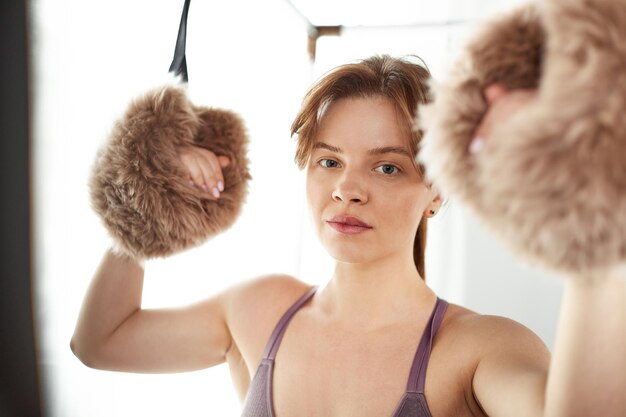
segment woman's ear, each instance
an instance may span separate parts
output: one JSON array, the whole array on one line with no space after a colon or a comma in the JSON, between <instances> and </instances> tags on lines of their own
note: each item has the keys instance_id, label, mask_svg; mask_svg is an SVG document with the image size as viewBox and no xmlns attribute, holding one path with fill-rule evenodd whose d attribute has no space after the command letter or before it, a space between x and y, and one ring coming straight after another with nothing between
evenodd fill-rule
<instances>
[{"instance_id":1,"label":"woman's ear","mask_svg":"<svg viewBox=\"0 0 626 417\"><path fill-rule=\"evenodd\" d=\"M443 203L443 199L437 187L432 184L428 184L428 188L430 195L430 201L425 210L424 215L427 217L432 217L438 212L441 207Z\"/></svg>"}]
</instances>

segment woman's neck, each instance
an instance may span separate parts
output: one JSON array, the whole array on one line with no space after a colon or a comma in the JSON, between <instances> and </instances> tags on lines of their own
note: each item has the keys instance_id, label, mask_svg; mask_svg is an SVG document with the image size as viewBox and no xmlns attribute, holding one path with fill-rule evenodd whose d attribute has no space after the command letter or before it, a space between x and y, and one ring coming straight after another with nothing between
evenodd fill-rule
<instances>
[{"instance_id":1,"label":"woman's neck","mask_svg":"<svg viewBox=\"0 0 626 417\"><path fill-rule=\"evenodd\" d=\"M320 292L318 298L319 306L327 317L344 322L348 325L369 328L388 325L402 319L414 316L423 304L431 308L436 296L425 284L413 263L397 259L387 259L366 264L352 264L337 262L333 276L326 286Z\"/></svg>"}]
</instances>

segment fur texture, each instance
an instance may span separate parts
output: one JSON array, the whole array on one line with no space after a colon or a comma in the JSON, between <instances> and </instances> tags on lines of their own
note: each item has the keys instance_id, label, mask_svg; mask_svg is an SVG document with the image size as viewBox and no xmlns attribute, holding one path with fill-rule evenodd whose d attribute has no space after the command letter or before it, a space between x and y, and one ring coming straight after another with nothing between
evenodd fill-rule
<instances>
[{"instance_id":1,"label":"fur texture","mask_svg":"<svg viewBox=\"0 0 626 417\"><path fill-rule=\"evenodd\" d=\"M526 6L492 21L471 40L444 84L433 87L435 102L420 110L419 123L426 131L419 157L444 193L456 197L468 206L494 233L525 259L549 269L567 273L584 274L626 262L626 44L626 3L618 0L551 0ZM501 82L510 87L538 87L538 99L535 104L517 113L504 125L499 126L482 150L474 155L468 153L468 144L486 109L482 89L492 82Z\"/></svg>"},{"instance_id":2,"label":"fur texture","mask_svg":"<svg viewBox=\"0 0 626 417\"><path fill-rule=\"evenodd\" d=\"M137 259L163 257L200 244L231 226L239 215L247 192L247 183L250 178L247 156L247 135L240 117L229 111L194 106L189 100L183 87L167 86L149 92L131 103L125 114L116 124L106 144L97 155L90 183L92 205L121 251ZM189 185L178 159L177 149L186 143L200 146L230 158L231 164L223 170L225 189L218 200L210 200Z\"/></svg>"}]
</instances>

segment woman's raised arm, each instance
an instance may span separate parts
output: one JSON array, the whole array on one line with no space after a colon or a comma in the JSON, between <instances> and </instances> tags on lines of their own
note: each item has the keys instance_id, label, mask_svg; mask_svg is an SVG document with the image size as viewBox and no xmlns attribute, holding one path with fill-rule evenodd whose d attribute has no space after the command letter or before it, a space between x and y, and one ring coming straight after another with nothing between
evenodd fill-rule
<instances>
[{"instance_id":1,"label":"woman's raised arm","mask_svg":"<svg viewBox=\"0 0 626 417\"><path fill-rule=\"evenodd\" d=\"M199 303L184 308L156 310L141 309L141 304L144 270L139 263L125 256L107 251L95 275L86 295L71 343L72 350L81 361L90 367L110 370L136 372L178 372L205 368L222 363L231 343L231 336L225 322L222 297L217 295Z\"/></svg>"},{"instance_id":2,"label":"woman's raised arm","mask_svg":"<svg viewBox=\"0 0 626 417\"><path fill-rule=\"evenodd\" d=\"M231 344L231 336L226 324L222 296L216 295L204 301L185 308L161 310L146 310L141 308L144 271L139 262L126 255L109 251L105 255L86 295L71 344L72 350L81 361L91 367L111 370L141 372L174 372L206 368L224 362L226 354ZM222 169L230 163L229 159L202 148L193 146L186 146L179 149L180 161L191 187L195 186L202 192L209 194L209 198L218 199L224 188Z\"/></svg>"},{"instance_id":3,"label":"woman's raised arm","mask_svg":"<svg viewBox=\"0 0 626 417\"><path fill-rule=\"evenodd\" d=\"M563 298L554 351L547 373L546 358L534 335L518 326L503 324L500 329L489 342L491 346L477 366L473 382L474 394L488 416L496 417L536 416L551 417L584 417L588 416L621 417L626 415L626 309L626 270L614 270L601 277L579 277L567 281Z\"/></svg>"},{"instance_id":4,"label":"woman's raised arm","mask_svg":"<svg viewBox=\"0 0 626 417\"><path fill-rule=\"evenodd\" d=\"M597 277L579 277L567 281L563 298L553 358L551 364L546 393L545 417L578 417L594 415L608 417L621 417L626 415L626 268L608 271Z\"/></svg>"},{"instance_id":5,"label":"woman's raised arm","mask_svg":"<svg viewBox=\"0 0 626 417\"><path fill-rule=\"evenodd\" d=\"M626 417L626 268L622 266L589 272L584 276L572 276L567 278L558 325L556 343L546 380L539 360L533 359L533 349L519 349L532 337L510 334L518 347L509 345L508 352L500 350L500 356L508 360L497 361L498 354L486 355L477 368L474 380L474 387L477 398L490 416L504 416L529 415L518 407L510 407L519 402L528 404L535 415L547 417L580 417L594 415L606 417ZM537 98L534 91L517 90L508 92L497 86L487 88L486 95L490 108L478 130L479 141L503 140L499 138L489 138L492 124L505 123L511 115ZM474 152L480 152L481 146L470 145Z\"/></svg>"}]
</instances>

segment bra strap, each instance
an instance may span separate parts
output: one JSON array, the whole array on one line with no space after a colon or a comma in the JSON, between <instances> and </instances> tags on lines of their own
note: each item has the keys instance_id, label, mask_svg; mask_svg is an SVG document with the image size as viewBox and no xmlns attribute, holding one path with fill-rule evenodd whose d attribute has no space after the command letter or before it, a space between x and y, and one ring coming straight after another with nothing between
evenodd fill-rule
<instances>
[{"instance_id":1,"label":"bra strap","mask_svg":"<svg viewBox=\"0 0 626 417\"><path fill-rule=\"evenodd\" d=\"M289 322L295 314L315 293L318 287L314 286L296 301L283 315L276 325L268 342L263 357L265 359L274 360L278 350L279 346Z\"/></svg>"},{"instance_id":2,"label":"bra strap","mask_svg":"<svg viewBox=\"0 0 626 417\"><path fill-rule=\"evenodd\" d=\"M411 369L407 386L407 392L420 393L424 394L426 372L431 352L433 340L440 325L447 307L448 303L444 300L437 298L435 306L420 341Z\"/></svg>"}]
</instances>

